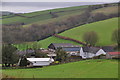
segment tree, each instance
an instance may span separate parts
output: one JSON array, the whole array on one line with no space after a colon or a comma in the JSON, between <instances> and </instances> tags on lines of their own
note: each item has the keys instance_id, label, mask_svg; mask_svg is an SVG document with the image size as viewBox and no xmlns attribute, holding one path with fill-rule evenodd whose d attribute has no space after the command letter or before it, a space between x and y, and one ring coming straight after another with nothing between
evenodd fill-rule
<instances>
[{"instance_id":1,"label":"tree","mask_svg":"<svg viewBox=\"0 0 120 80\"><path fill-rule=\"evenodd\" d=\"M112 41L116 42L118 45L119 47L120 45L120 28L119 28L115 30L114 31L112 35Z\"/></svg>"},{"instance_id":2,"label":"tree","mask_svg":"<svg viewBox=\"0 0 120 80\"><path fill-rule=\"evenodd\" d=\"M92 19L94 20L92 21L98 21L108 19L108 16L107 16L102 13L95 13L97 14L93 15Z\"/></svg>"},{"instance_id":3,"label":"tree","mask_svg":"<svg viewBox=\"0 0 120 80\"><path fill-rule=\"evenodd\" d=\"M25 56L23 56L22 58L21 56L20 64L18 64L22 67L27 66L28 62Z\"/></svg>"},{"instance_id":4,"label":"tree","mask_svg":"<svg viewBox=\"0 0 120 80\"><path fill-rule=\"evenodd\" d=\"M58 48L56 51L57 56L55 57L56 61L64 62L67 61L68 55L64 50L61 49L63 48Z\"/></svg>"},{"instance_id":5,"label":"tree","mask_svg":"<svg viewBox=\"0 0 120 80\"><path fill-rule=\"evenodd\" d=\"M86 44L91 46L95 46L95 45L98 41L98 36L96 32L92 31L91 32L87 32L83 35L83 39L86 43Z\"/></svg>"},{"instance_id":6,"label":"tree","mask_svg":"<svg viewBox=\"0 0 120 80\"><path fill-rule=\"evenodd\" d=\"M18 49L10 44L3 44L2 49L2 63L6 65L3 66L8 67L12 64L12 65L18 62L19 56L14 52Z\"/></svg>"}]
</instances>

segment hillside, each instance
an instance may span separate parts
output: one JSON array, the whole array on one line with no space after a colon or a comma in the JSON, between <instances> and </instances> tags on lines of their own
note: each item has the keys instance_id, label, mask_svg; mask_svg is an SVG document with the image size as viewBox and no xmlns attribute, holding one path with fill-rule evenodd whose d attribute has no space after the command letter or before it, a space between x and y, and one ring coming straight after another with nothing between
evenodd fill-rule
<instances>
[{"instance_id":1,"label":"hillside","mask_svg":"<svg viewBox=\"0 0 120 80\"><path fill-rule=\"evenodd\" d=\"M79 26L79 27L68 30L58 35L60 35L68 37L81 41L83 41L82 38L82 37L84 33L89 31L93 31L97 32L97 33L99 37L99 42L96 44L100 46L106 45L110 45L115 44L111 41L111 37L113 30L116 30L114 29L118 28L118 18L113 18L111 19L106 20L95 22L90 24L86 24L82 26ZM45 47L45 48L51 43L62 43L66 42L64 43L68 42L66 40L62 40L58 38L50 37L50 38L43 40L42 39L39 43L43 46L41 47Z\"/></svg>"},{"instance_id":2,"label":"hillside","mask_svg":"<svg viewBox=\"0 0 120 80\"><path fill-rule=\"evenodd\" d=\"M53 17L54 16L49 13L51 12L58 16L58 17L66 15L68 15L68 13L71 14L75 13L74 12L78 13L82 12L80 11L83 10L89 6L78 6L76 7L72 7L64 8L54 9L50 10L40 11L30 13L26 13L12 16L10 17L9 15L7 19L7 16L4 16L2 20L4 22L1 24L8 24L19 23L23 23L27 24L39 21L47 20L48 19L52 19Z\"/></svg>"},{"instance_id":3,"label":"hillside","mask_svg":"<svg viewBox=\"0 0 120 80\"><path fill-rule=\"evenodd\" d=\"M111 40L111 38L113 30L117 29L118 27L118 18L114 18L106 20L96 22L89 24L85 24L87 25L80 26L76 28L74 28L70 30L64 32L59 35L65 36L76 39L77 40L83 41L82 38L83 34L86 32L93 31L97 32L99 39L99 43L98 41L97 45L102 45L100 46L105 45L110 45L114 44Z\"/></svg>"},{"instance_id":4,"label":"hillside","mask_svg":"<svg viewBox=\"0 0 120 80\"><path fill-rule=\"evenodd\" d=\"M107 19L109 18L118 17L118 13L117 12L113 13L110 13L112 12L108 9L112 9L111 8L116 10L117 8L116 9L117 4L113 5L114 4L107 4L107 7L106 4L102 4L104 5L100 5L82 6L72 7L56 9L41 11L29 13L21 14L14 14L13 16L9 15L7 19L7 16L4 16L4 19L2 19L3 25L3 34L4 36L2 38L4 43L9 43L13 44L18 43L30 42L35 41L42 40L51 36L57 32L58 33L74 28L78 26L80 26L87 23L91 23ZM105 12L104 9L110 14L108 15L104 15L107 13L103 13ZM96 12L93 12L97 10L97 14ZM102 12L100 12L101 10ZM5 21L5 25L4 23ZM101 13L98 13L99 12Z\"/></svg>"},{"instance_id":5,"label":"hillside","mask_svg":"<svg viewBox=\"0 0 120 80\"><path fill-rule=\"evenodd\" d=\"M76 62L69 63L65 64L58 65L45 67L41 68L37 68L25 69L8 69L1 71L3 72L3 76L5 77L4 75L7 75L8 77L19 78L34 78L32 77L37 78L118 78L118 64L117 60L106 60L102 59L104 60L87 60Z\"/></svg>"},{"instance_id":6,"label":"hillside","mask_svg":"<svg viewBox=\"0 0 120 80\"><path fill-rule=\"evenodd\" d=\"M54 15L56 15L58 16L54 18L64 17L62 16L66 17L67 16L77 15L79 14L79 15L86 10L89 6L87 5L84 6L71 7L65 8L52 9L50 10L40 11L29 13L20 14L16 15L3 16L3 19L0 19L3 21L2 24L11 24L20 23L24 23L26 27L28 23L29 24L30 24L38 22L39 24L43 23L41 21L47 22L45 21L48 20L46 21L51 20L53 19L53 15L50 14L51 11ZM92 11L92 14L98 13L109 14L118 13L118 7L116 6L107 6L109 7L105 7L98 9Z\"/></svg>"},{"instance_id":7,"label":"hillside","mask_svg":"<svg viewBox=\"0 0 120 80\"><path fill-rule=\"evenodd\" d=\"M111 41L111 38L113 30L117 29L118 27L118 18L112 18L110 19L109 19L101 21L95 22L90 24L86 24L75 28L71 29L59 34L59 35L68 37L84 42L82 39L82 37L84 33L89 31L93 31L97 32L97 33L99 37L99 43L98 41L97 46L104 46L111 45L115 44L115 43ZM50 43L71 43L77 45L81 45L77 43L72 41L60 39L60 38L53 37L49 37L49 38L39 41L38 44L40 44L42 48L47 48ZM29 42L31 43L26 43L15 45L15 46L21 50L24 50L26 45L28 45L30 48L31 46L34 42Z\"/></svg>"}]
</instances>

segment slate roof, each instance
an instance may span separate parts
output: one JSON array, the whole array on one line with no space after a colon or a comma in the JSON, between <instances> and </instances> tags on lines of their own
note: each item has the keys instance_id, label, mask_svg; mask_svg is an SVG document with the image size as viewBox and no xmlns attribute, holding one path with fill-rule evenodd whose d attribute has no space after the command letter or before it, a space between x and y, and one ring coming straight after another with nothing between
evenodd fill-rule
<instances>
[{"instance_id":1,"label":"slate roof","mask_svg":"<svg viewBox=\"0 0 120 80\"><path fill-rule=\"evenodd\" d=\"M34 50L26 50L24 51L18 51L17 54L22 55L28 53L34 53Z\"/></svg>"},{"instance_id":2,"label":"slate roof","mask_svg":"<svg viewBox=\"0 0 120 80\"><path fill-rule=\"evenodd\" d=\"M64 47L62 49L66 51L80 51L80 47L66 47L68 48Z\"/></svg>"},{"instance_id":3,"label":"slate roof","mask_svg":"<svg viewBox=\"0 0 120 80\"><path fill-rule=\"evenodd\" d=\"M78 45L74 45L70 43L50 43L53 44L56 48L61 47L81 47Z\"/></svg>"},{"instance_id":4,"label":"slate roof","mask_svg":"<svg viewBox=\"0 0 120 80\"><path fill-rule=\"evenodd\" d=\"M52 45L56 48L54 49L61 48L65 51L80 51L80 46L78 45L74 45L70 43L53 43L49 44Z\"/></svg>"},{"instance_id":5,"label":"slate roof","mask_svg":"<svg viewBox=\"0 0 120 80\"><path fill-rule=\"evenodd\" d=\"M114 47L110 46L103 46L102 49L106 52L114 52Z\"/></svg>"},{"instance_id":6,"label":"slate roof","mask_svg":"<svg viewBox=\"0 0 120 80\"><path fill-rule=\"evenodd\" d=\"M94 54L98 52L100 49L101 48L91 47L83 47L83 52L94 53Z\"/></svg>"}]
</instances>

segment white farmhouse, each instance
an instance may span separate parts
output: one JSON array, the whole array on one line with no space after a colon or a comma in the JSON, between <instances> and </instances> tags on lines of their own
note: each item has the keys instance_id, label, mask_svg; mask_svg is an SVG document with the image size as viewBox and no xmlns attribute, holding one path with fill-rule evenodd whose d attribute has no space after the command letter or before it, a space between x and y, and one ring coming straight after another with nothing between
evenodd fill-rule
<instances>
[{"instance_id":1,"label":"white farmhouse","mask_svg":"<svg viewBox=\"0 0 120 80\"><path fill-rule=\"evenodd\" d=\"M30 66L45 66L50 65L50 63L54 62L54 59L52 58L28 58L26 59L30 62Z\"/></svg>"},{"instance_id":2,"label":"white farmhouse","mask_svg":"<svg viewBox=\"0 0 120 80\"><path fill-rule=\"evenodd\" d=\"M106 55L106 52L103 52L105 51L99 48L93 47L81 47L80 52L80 56L84 59L88 58L92 58L96 56L103 55L101 54Z\"/></svg>"}]
</instances>

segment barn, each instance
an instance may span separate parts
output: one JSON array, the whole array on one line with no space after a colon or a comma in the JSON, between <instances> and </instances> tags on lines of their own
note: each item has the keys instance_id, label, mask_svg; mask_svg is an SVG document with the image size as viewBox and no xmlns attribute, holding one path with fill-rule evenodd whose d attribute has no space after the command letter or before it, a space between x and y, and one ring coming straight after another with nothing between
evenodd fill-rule
<instances>
[{"instance_id":1,"label":"barn","mask_svg":"<svg viewBox=\"0 0 120 80\"><path fill-rule=\"evenodd\" d=\"M50 58L28 58L26 59L30 62L29 66L46 66L50 65L50 63L54 62L54 59Z\"/></svg>"},{"instance_id":2,"label":"barn","mask_svg":"<svg viewBox=\"0 0 120 80\"><path fill-rule=\"evenodd\" d=\"M80 48L82 48L78 45L74 45L70 43L52 43L47 47L50 49L54 49L55 50L59 48L61 48L65 51L71 55L78 55L80 51Z\"/></svg>"},{"instance_id":3,"label":"barn","mask_svg":"<svg viewBox=\"0 0 120 80\"><path fill-rule=\"evenodd\" d=\"M115 58L120 59L120 52L108 52L106 55L107 60L108 59L112 59Z\"/></svg>"}]
</instances>

